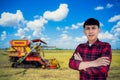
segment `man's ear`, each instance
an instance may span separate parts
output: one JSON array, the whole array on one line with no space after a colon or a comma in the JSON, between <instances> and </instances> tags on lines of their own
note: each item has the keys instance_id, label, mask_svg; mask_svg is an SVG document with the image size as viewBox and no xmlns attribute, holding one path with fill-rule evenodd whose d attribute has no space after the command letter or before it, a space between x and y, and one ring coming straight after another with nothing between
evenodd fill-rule
<instances>
[{"instance_id":1,"label":"man's ear","mask_svg":"<svg viewBox=\"0 0 120 80\"><path fill-rule=\"evenodd\" d=\"M99 29L99 34L101 31L99 27Z\"/></svg>"}]
</instances>

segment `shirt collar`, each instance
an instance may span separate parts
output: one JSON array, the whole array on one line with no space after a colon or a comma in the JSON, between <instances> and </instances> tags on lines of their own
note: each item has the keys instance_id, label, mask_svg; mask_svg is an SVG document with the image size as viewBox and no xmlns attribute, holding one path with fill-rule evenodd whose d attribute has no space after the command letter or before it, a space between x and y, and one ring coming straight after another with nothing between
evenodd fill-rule
<instances>
[{"instance_id":1,"label":"shirt collar","mask_svg":"<svg viewBox=\"0 0 120 80\"><path fill-rule=\"evenodd\" d=\"M92 45L93 46L94 45L98 45L99 41L100 42L98 38ZM89 42L87 40L86 45L88 45L89 47Z\"/></svg>"}]
</instances>

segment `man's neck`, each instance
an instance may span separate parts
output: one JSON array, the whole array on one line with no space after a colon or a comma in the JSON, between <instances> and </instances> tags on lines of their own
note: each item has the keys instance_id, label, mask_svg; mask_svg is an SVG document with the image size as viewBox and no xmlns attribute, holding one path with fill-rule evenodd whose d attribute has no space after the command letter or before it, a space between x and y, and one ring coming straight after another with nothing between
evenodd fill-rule
<instances>
[{"instance_id":1,"label":"man's neck","mask_svg":"<svg viewBox=\"0 0 120 80\"><path fill-rule=\"evenodd\" d=\"M94 44L97 39L93 40L90 41L89 39L89 44Z\"/></svg>"}]
</instances>

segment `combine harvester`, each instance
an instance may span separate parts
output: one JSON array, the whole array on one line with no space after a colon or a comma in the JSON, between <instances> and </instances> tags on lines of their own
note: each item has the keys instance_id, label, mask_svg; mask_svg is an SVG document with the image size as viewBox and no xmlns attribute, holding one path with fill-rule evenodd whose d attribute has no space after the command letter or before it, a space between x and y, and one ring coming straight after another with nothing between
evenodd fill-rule
<instances>
[{"instance_id":1,"label":"combine harvester","mask_svg":"<svg viewBox=\"0 0 120 80\"><path fill-rule=\"evenodd\" d=\"M10 58L10 62L12 62L12 67L15 68L23 67L24 68L32 68L30 67L41 68L56 69L60 68L59 62L54 58L55 59L44 59L44 47L50 47L48 46L43 46L44 43L45 45L48 44L40 39L35 39L33 40L11 40L10 43L11 46L8 51L9 51L9 54L8 54Z\"/></svg>"}]
</instances>

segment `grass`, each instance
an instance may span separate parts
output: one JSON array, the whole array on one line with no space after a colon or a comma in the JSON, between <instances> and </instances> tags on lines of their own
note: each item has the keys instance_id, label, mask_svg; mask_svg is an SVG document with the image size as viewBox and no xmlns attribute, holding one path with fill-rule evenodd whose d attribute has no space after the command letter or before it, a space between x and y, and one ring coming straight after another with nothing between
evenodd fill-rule
<instances>
[{"instance_id":1,"label":"grass","mask_svg":"<svg viewBox=\"0 0 120 80\"><path fill-rule=\"evenodd\" d=\"M56 58L59 62L61 66L61 68L59 69L40 69L30 68L26 69L22 68L14 69L10 67L11 65L10 61L9 63L9 58L6 51L2 50L0 52L0 80L79 80L79 75L78 71L73 70L68 67L68 62L70 57L72 56L73 50L46 50L45 53L45 58L49 59L54 58ZM109 73L109 75L108 80L119 80L120 78L120 50L113 50L113 56L111 66Z\"/></svg>"}]
</instances>

